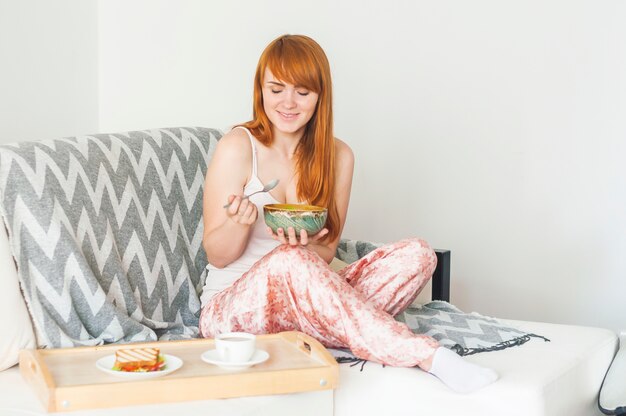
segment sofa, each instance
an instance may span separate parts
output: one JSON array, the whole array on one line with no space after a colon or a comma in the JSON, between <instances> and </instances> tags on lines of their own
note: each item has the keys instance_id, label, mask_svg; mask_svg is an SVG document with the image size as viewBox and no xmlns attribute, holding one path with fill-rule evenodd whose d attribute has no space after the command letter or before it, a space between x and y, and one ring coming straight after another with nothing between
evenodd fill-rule
<instances>
[{"instance_id":1,"label":"sofa","mask_svg":"<svg viewBox=\"0 0 626 416\"><path fill-rule=\"evenodd\" d=\"M24 142L0 146L0 210L5 226L0 232L0 407L0 415L45 414L43 407L20 375L17 365L19 349L67 347L141 341L186 339L198 337L199 295L205 276L206 257L202 249L202 187L205 171L222 132L200 127L183 127ZM335 391L126 407L66 413L74 415L203 414L255 415L262 414L302 414L367 415L390 414L396 415L435 414L554 416L599 415L596 402L601 383L619 345L616 334L606 329L538 322L502 320L513 327L545 337L549 342L533 339L520 346L467 356L466 359L497 370L501 379L481 390L467 395L454 394L433 376L414 368L392 368L372 363L340 364L339 386ZM439 264L431 282L416 301L421 304L431 299L449 300L451 252L437 249ZM368 253L375 245L343 239L337 252L338 259L348 263Z\"/></svg>"}]
</instances>

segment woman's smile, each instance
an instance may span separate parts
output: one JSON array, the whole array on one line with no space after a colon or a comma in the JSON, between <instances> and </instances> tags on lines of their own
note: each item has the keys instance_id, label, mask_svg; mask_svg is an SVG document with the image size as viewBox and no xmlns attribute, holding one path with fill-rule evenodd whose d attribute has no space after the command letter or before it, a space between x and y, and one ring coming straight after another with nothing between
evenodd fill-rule
<instances>
[{"instance_id":1,"label":"woman's smile","mask_svg":"<svg viewBox=\"0 0 626 416\"><path fill-rule=\"evenodd\" d=\"M268 68L264 72L263 95L263 103L265 111L274 129L281 132L291 134L301 132L312 117L315 111L318 98L318 94L303 87L294 85L275 78L270 69Z\"/></svg>"},{"instance_id":2,"label":"woman's smile","mask_svg":"<svg viewBox=\"0 0 626 416\"><path fill-rule=\"evenodd\" d=\"M279 111L277 111L279 115L287 121L293 120L296 119L299 114L300 113L287 113Z\"/></svg>"}]
</instances>

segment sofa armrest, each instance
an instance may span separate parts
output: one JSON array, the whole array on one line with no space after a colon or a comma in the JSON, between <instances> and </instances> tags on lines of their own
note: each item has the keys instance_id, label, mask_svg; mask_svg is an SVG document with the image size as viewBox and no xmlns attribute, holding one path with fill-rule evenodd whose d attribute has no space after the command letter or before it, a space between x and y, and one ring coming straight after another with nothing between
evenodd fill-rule
<instances>
[{"instance_id":1,"label":"sofa armrest","mask_svg":"<svg viewBox=\"0 0 626 416\"><path fill-rule=\"evenodd\" d=\"M437 265L432 277L432 300L440 300L450 302L450 276L451 254L450 250L438 249L434 249L437 256Z\"/></svg>"},{"instance_id":2,"label":"sofa armrest","mask_svg":"<svg viewBox=\"0 0 626 416\"><path fill-rule=\"evenodd\" d=\"M437 300L450 301L450 274L451 254L450 250L440 249L435 249L438 262L432 278L432 291L431 300ZM381 246L383 244L365 241L344 239L341 239L336 252L336 257L341 260L347 263L351 263L363 257L373 250Z\"/></svg>"}]
</instances>

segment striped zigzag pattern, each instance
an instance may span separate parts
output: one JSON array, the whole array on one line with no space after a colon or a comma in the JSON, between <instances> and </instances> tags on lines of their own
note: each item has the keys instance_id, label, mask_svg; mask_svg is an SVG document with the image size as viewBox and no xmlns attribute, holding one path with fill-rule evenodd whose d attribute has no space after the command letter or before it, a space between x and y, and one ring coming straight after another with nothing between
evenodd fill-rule
<instances>
[{"instance_id":1,"label":"striped zigzag pattern","mask_svg":"<svg viewBox=\"0 0 626 416\"><path fill-rule=\"evenodd\" d=\"M435 338L441 345L451 349L463 356L484 352L494 351L524 344L532 338L540 338L546 341L550 340L539 335L529 333L513 327L497 319L475 313L465 313L452 304L442 301L432 301L424 305L412 306L396 316L396 320L403 322L416 334L423 334Z\"/></svg>"},{"instance_id":2,"label":"striped zigzag pattern","mask_svg":"<svg viewBox=\"0 0 626 416\"><path fill-rule=\"evenodd\" d=\"M199 295L206 258L202 245L202 189L207 166L221 132L206 128L174 128L116 134L85 136L46 141L26 142L0 146L0 210L6 225L24 296L33 320L39 344L50 347L61 347L119 342L190 338L198 335Z\"/></svg>"},{"instance_id":3,"label":"striped zigzag pattern","mask_svg":"<svg viewBox=\"0 0 626 416\"><path fill-rule=\"evenodd\" d=\"M370 253L370 252L383 245L382 243L375 243L367 241L345 239L341 239L336 250L336 257L340 260L346 263L352 263Z\"/></svg>"}]
</instances>

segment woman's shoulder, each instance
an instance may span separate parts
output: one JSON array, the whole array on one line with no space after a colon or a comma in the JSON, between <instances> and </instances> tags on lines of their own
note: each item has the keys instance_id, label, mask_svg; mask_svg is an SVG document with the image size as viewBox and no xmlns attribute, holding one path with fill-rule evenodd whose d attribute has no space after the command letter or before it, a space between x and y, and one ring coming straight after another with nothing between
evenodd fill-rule
<instances>
[{"instance_id":1,"label":"woman's shoulder","mask_svg":"<svg viewBox=\"0 0 626 416\"><path fill-rule=\"evenodd\" d=\"M247 148L251 148L250 141L246 130L242 128L233 128L222 136L218 142L217 147L218 151L220 151L224 153L228 153L232 152L241 153Z\"/></svg>"},{"instance_id":2,"label":"woman's shoulder","mask_svg":"<svg viewBox=\"0 0 626 416\"><path fill-rule=\"evenodd\" d=\"M245 163L249 162L249 158L251 161L251 147L250 140L245 129L240 128L234 128L223 135L218 142L215 155L221 160L236 161L241 161Z\"/></svg>"},{"instance_id":3,"label":"woman's shoulder","mask_svg":"<svg viewBox=\"0 0 626 416\"><path fill-rule=\"evenodd\" d=\"M247 131L243 128L239 128L235 127L223 135L221 139L219 140L218 145L220 144L224 147L239 147L243 145L250 146L250 142Z\"/></svg>"},{"instance_id":4,"label":"woman's shoulder","mask_svg":"<svg viewBox=\"0 0 626 416\"><path fill-rule=\"evenodd\" d=\"M336 137L335 138L335 145L336 157L340 162L351 161L354 159L354 155L351 149L348 144Z\"/></svg>"}]
</instances>

